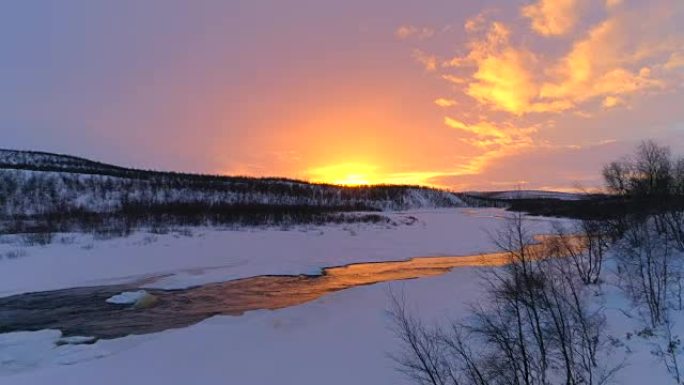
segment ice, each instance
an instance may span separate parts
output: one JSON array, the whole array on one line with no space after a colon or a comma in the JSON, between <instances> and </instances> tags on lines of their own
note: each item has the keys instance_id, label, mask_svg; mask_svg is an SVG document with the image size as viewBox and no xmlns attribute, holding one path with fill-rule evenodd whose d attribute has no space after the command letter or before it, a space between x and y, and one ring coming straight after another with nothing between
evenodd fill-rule
<instances>
[{"instance_id":1,"label":"ice","mask_svg":"<svg viewBox=\"0 0 684 385\"><path fill-rule=\"evenodd\" d=\"M123 292L119 294L115 295L111 297L106 300L107 303L118 304L136 304L144 298L150 295L146 290L138 290L140 291L128 292Z\"/></svg>"}]
</instances>

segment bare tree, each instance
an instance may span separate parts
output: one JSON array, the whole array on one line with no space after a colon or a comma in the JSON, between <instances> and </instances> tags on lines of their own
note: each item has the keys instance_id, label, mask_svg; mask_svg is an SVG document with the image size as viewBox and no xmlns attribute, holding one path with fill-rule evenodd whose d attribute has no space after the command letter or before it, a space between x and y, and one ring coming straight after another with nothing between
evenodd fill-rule
<instances>
[{"instance_id":1,"label":"bare tree","mask_svg":"<svg viewBox=\"0 0 684 385\"><path fill-rule=\"evenodd\" d=\"M555 247L559 248L558 252L569 259L576 271L575 273L584 284L594 284L599 283L604 259L611 242L611 226L608 221L594 220L580 220L572 228L572 233L568 234L566 230L560 225L556 225L555 234Z\"/></svg>"},{"instance_id":2,"label":"bare tree","mask_svg":"<svg viewBox=\"0 0 684 385\"><path fill-rule=\"evenodd\" d=\"M567 384L603 384L614 372L601 364L598 354L607 347L601 333L605 321L600 308L590 306L589 289L577 275L576 270L561 257L565 252L555 247L528 247L531 238L525 228L522 215L514 215L496 237L496 243L509 256L509 265L488 271L484 276L486 299L472 309L472 316L462 322L453 322L446 328L429 328L408 314L402 298L393 297L393 318L396 332L403 343L403 352L397 361L404 372L424 384L528 385Z\"/></svg>"},{"instance_id":3,"label":"bare tree","mask_svg":"<svg viewBox=\"0 0 684 385\"><path fill-rule=\"evenodd\" d=\"M673 169L673 188L675 196L684 196L684 157L680 157L674 164Z\"/></svg>"},{"instance_id":4,"label":"bare tree","mask_svg":"<svg viewBox=\"0 0 684 385\"><path fill-rule=\"evenodd\" d=\"M411 314L407 309L404 293L398 295L390 290L391 307L389 312L393 325L393 333L401 340L403 350L400 354L391 356L399 365L399 370L421 385L448 385L448 370L444 357L444 352L438 334L426 327L422 321Z\"/></svg>"},{"instance_id":5,"label":"bare tree","mask_svg":"<svg viewBox=\"0 0 684 385\"><path fill-rule=\"evenodd\" d=\"M654 354L661 358L667 370L679 384L684 380L678 360L682 352L681 340L674 332L674 312L684 309L683 293L684 261L676 252L684 252L684 212L681 204L684 193L684 158L673 160L670 149L649 140L641 143L631 159L611 163L604 168L603 173L608 189L612 192L632 198L636 205L630 206L626 212L615 219L620 239L615 255L619 274L619 285L631 300L635 309L641 317L648 335L654 337Z\"/></svg>"},{"instance_id":6,"label":"bare tree","mask_svg":"<svg viewBox=\"0 0 684 385\"><path fill-rule=\"evenodd\" d=\"M654 352L656 356L660 357L666 368L678 385L682 383L682 375L679 362L679 357L682 352L681 339L673 333L674 324L669 316L666 318L661 326L662 334L662 340L656 344Z\"/></svg>"},{"instance_id":7,"label":"bare tree","mask_svg":"<svg viewBox=\"0 0 684 385\"><path fill-rule=\"evenodd\" d=\"M630 163L626 161L614 161L603 167L602 174L607 187L610 192L620 195L627 195L630 191L630 181L632 178L632 167Z\"/></svg>"},{"instance_id":8,"label":"bare tree","mask_svg":"<svg viewBox=\"0 0 684 385\"><path fill-rule=\"evenodd\" d=\"M643 197L664 196L672 194L676 179L673 175L677 170L678 164L673 163L670 147L662 146L651 140L646 140L639 144L632 158L612 162L605 166L602 173L608 190L616 194Z\"/></svg>"},{"instance_id":9,"label":"bare tree","mask_svg":"<svg viewBox=\"0 0 684 385\"><path fill-rule=\"evenodd\" d=\"M684 252L684 211L678 210L670 210L658 215L657 215L662 223L665 230L672 239L673 245L679 252Z\"/></svg>"},{"instance_id":10,"label":"bare tree","mask_svg":"<svg viewBox=\"0 0 684 385\"><path fill-rule=\"evenodd\" d=\"M642 195L653 196L661 196L669 194L672 181L672 166L671 151L669 147L659 145L655 142L651 140L645 140L637 147L635 162L634 166L637 174L637 178L633 183L633 188Z\"/></svg>"},{"instance_id":11,"label":"bare tree","mask_svg":"<svg viewBox=\"0 0 684 385\"><path fill-rule=\"evenodd\" d=\"M621 286L631 299L634 304L646 319L650 327L655 328L662 325L666 318L667 310L675 303L681 303L681 279L682 263L681 258L672 255L671 239L667 232L658 232L653 219L642 222L636 223L626 232L617 254L618 265L621 272Z\"/></svg>"}]
</instances>

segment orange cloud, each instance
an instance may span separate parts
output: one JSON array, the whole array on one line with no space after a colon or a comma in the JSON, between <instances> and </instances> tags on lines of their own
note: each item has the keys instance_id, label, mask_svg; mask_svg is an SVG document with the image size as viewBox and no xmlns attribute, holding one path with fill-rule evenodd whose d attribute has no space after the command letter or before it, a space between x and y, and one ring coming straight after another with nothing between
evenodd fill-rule
<instances>
[{"instance_id":1,"label":"orange cloud","mask_svg":"<svg viewBox=\"0 0 684 385\"><path fill-rule=\"evenodd\" d=\"M672 70L682 68L684 68L684 51L680 52L675 52L671 54L668 60L664 65L664 68L668 70Z\"/></svg>"},{"instance_id":2,"label":"orange cloud","mask_svg":"<svg viewBox=\"0 0 684 385\"><path fill-rule=\"evenodd\" d=\"M533 56L526 52L512 48L509 43L510 30L502 23L492 23L484 38L471 40L468 56L451 58L449 65L455 67L472 67L476 68L467 86L465 93L482 103L487 104L496 108L516 113L522 112L527 109L527 105L536 93L534 81L528 69L535 60Z\"/></svg>"},{"instance_id":3,"label":"orange cloud","mask_svg":"<svg viewBox=\"0 0 684 385\"><path fill-rule=\"evenodd\" d=\"M483 12L465 22L466 42L455 54L439 56L421 51L414 52L414 57L448 84L461 109L461 118L444 117L444 124L462 134L461 140L477 149L479 154L464 161L450 175L469 175L481 172L496 160L535 148L555 145L539 140L539 128L555 126L557 119L595 119L609 109L632 107L643 96L657 94L684 84L684 33L678 22L684 14L684 3L680 0L657 0L647 3L604 0L597 4L605 18L582 31L577 27L588 22L581 19L583 8L590 6L586 0L539 0L522 8L521 13L531 24L532 30L515 25L516 20L488 20L493 13ZM554 50L543 49L548 36L564 37ZM450 107L452 98L446 97L433 101L439 106Z\"/></svg>"},{"instance_id":4,"label":"orange cloud","mask_svg":"<svg viewBox=\"0 0 684 385\"><path fill-rule=\"evenodd\" d=\"M635 61L631 59L637 54L627 51L624 33L624 28L619 19L610 19L601 23L589 31L587 37L576 42L570 51L550 72L553 79L548 81L542 86L540 97L558 100L566 100L573 103L580 103L593 98L607 95L628 94L646 89L661 87L663 82L651 77L651 71L647 66L634 70L628 67Z\"/></svg>"},{"instance_id":5,"label":"orange cloud","mask_svg":"<svg viewBox=\"0 0 684 385\"><path fill-rule=\"evenodd\" d=\"M536 97L538 91L531 74L528 70L529 64L533 61L533 57L524 52L507 47L500 52L493 52L484 57L479 61L477 70L473 75L474 81L469 83L466 93L481 102L506 111L512 112L517 114L527 112L531 100Z\"/></svg>"},{"instance_id":6,"label":"orange cloud","mask_svg":"<svg viewBox=\"0 0 684 385\"><path fill-rule=\"evenodd\" d=\"M625 104L624 100L620 98L613 96L608 96L603 99L602 106L606 109L614 108L614 107Z\"/></svg>"},{"instance_id":7,"label":"orange cloud","mask_svg":"<svg viewBox=\"0 0 684 385\"><path fill-rule=\"evenodd\" d=\"M466 28L470 36L467 55L453 57L445 62L445 66L460 70L458 75L443 73L442 77L456 85L465 84L460 91L492 110L503 111L519 116L532 113L556 113L583 108L584 103L595 100L600 101L609 96L629 95L665 88L674 81L666 77L660 69L671 70L684 65L684 33L675 34L676 24L664 7L646 13L643 9L617 9L603 21L590 28L586 34L573 42L567 52L556 57L512 43L510 27L501 22L490 22L488 29L481 26L485 22L479 14ZM541 1L529 6L541 12L548 9L550 1ZM578 7L576 3L564 1L554 3L560 9L564 7ZM670 0L665 0L666 5L677 7L681 10L684 6L671 4Z\"/></svg>"},{"instance_id":8,"label":"orange cloud","mask_svg":"<svg viewBox=\"0 0 684 385\"><path fill-rule=\"evenodd\" d=\"M448 61L448 66L460 68L475 68L467 81L467 86L464 91L467 95L484 104L496 110L500 110L520 115L532 112L540 112L561 111L573 107L570 102L563 100L543 100L539 99L540 91L540 85L533 74L534 69L538 66L538 59L535 54L525 49L513 47L510 42L510 29L501 22L493 22L484 36L475 38L469 43L470 51L465 57L456 56Z\"/></svg>"},{"instance_id":9,"label":"orange cloud","mask_svg":"<svg viewBox=\"0 0 684 385\"><path fill-rule=\"evenodd\" d=\"M484 11L477 15L466 20L464 27L466 31L471 33L481 30L486 27L487 21L486 17L488 12Z\"/></svg>"},{"instance_id":10,"label":"orange cloud","mask_svg":"<svg viewBox=\"0 0 684 385\"><path fill-rule=\"evenodd\" d=\"M467 83L467 79L455 75L449 74L443 74L441 77L445 80L451 83L459 85L462 84Z\"/></svg>"},{"instance_id":11,"label":"orange cloud","mask_svg":"<svg viewBox=\"0 0 684 385\"><path fill-rule=\"evenodd\" d=\"M533 136L537 131L537 127L531 127L519 128L508 122L499 124L484 120L473 124L469 124L455 118L445 117L444 122L448 127L471 134L472 138L465 138L461 140L484 151L480 154L469 159L450 174L452 176L474 175L484 172L494 161L529 149L535 146Z\"/></svg>"},{"instance_id":12,"label":"orange cloud","mask_svg":"<svg viewBox=\"0 0 684 385\"><path fill-rule=\"evenodd\" d=\"M579 19L579 5L577 0L540 0L536 3L525 6L521 10L521 14L530 19L532 29L539 34L546 36L555 36L564 35L571 31Z\"/></svg>"},{"instance_id":13,"label":"orange cloud","mask_svg":"<svg viewBox=\"0 0 684 385\"><path fill-rule=\"evenodd\" d=\"M435 30L431 28L427 27L418 27L411 25L405 25L399 27L395 32L395 36L400 39L416 38L421 40L426 39L431 37L435 35Z\"/></svg>"},{"instance_id":14,"label":"orange cloud","mask_svg":"<svg viewBox=\"0 0 684 385\"><path fill-rule=\"evenodd\" d=\"M490 148L497 146L511 146L532 145L531 135L537 131L537 127L518 128L509 123L498 124L484 120L474 124L468 124L460 120L449 117L444 117L444 123L449 127L469 133L474 134L474 139L470 140L470 143L479 147Z\"/></svg>"},{"instance_id":15,"label":"orange cloud","mask_svg":"<svg viewBox=\"0 0 684 385\"><path fill-rule=\"evenodd\" d=\"M438 59L436 56L427 54L420 50L416 49L413 53L413 58L419 63L423 66L426 71L431 72L436 71L438 67Z\"/></svg>"},{"instance_id":16,"label":"orange cloud","mask_svg":"<svg viewBox=\"0 0 684 385\"><path fill-rule=\"evenodd\" d=\"M451 107L457 104L456 100L443 98L439 98L435 100L434 101L434 102L437 106L446 108L447 107Z\"/></svg>"}]
</instances>

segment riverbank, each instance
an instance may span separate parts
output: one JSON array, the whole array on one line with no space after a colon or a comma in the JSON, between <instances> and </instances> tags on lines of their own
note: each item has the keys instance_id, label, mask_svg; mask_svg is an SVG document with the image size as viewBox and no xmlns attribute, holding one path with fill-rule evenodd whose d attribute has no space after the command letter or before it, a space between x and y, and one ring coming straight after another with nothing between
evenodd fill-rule
<instances>
[{"instance_id":1,"label":"riverbank","mask_svg":"<svg viewBox=\"0 0 684 385\"><path fill-rule=\"evenodd\" d=\"M146 281L153 277L155 288L175 289L260 275L282 275L319 274L324 267L346 265L352 263L403 260L418 256L460 255L496 251L491 243L489 232L496 230L506 212L499 209L444 209L408 212L388 213L395 223L390 226L360 223L349 225L304 226L287 228L251 228L239 229L183 228L163 234L148 232L137 232L126 238L99 239L89 234L56 234L54 243L27 245L15 236L0 236L0 265L0 297L29 292L56 290L74 287L108 285ZM546 219L529 222L539 234L550 227Z\"/></svg>"}]
</instances>

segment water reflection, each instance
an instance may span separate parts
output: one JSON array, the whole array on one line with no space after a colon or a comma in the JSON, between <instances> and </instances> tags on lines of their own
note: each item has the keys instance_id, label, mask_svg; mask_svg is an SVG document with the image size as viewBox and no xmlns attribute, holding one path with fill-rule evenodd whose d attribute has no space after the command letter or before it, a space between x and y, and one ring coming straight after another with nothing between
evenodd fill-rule
<instances>
[{"instance_id":1,"label":"water reflection","mask_svg":"<svg viewBox=\"0 0 684 385\"><path fill-rule=\"evenodd\" d=\"M238 316L248 311L268 309L273 310L302 304L339 290L382 282L427 277L443 274L454 268L478 266L498 266L508 263L510 256L505 253L491 253L479 255L459 256L421 257L403 261L360 263L324 269L322 275L272 276L260 276L204 285L182 290L147 290L158 298L153 307L140 309L106 303L107 298L123 291L138 290L139 284L77 288L46 292L23 294L0 299L0 333L23 330L59 329L67 336L77 335L92 336L99 338L115 338L133 334L144 334L188 326L215 315L227 315ZM527 247L531 254L550 245L555 237L538 237L539 243Z\"/></svg>"}]
</instances>

